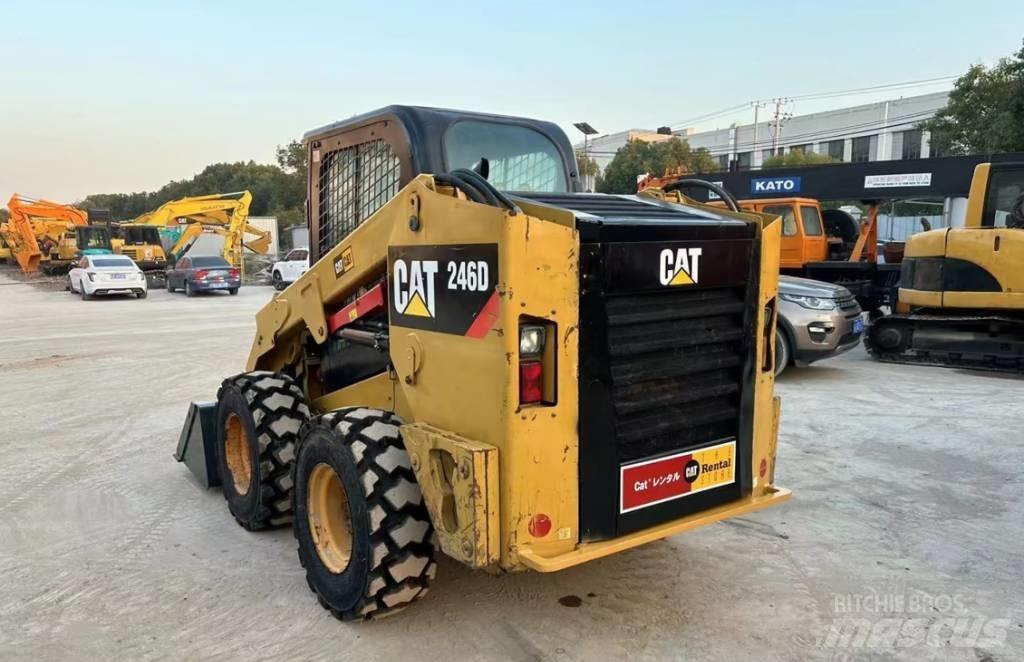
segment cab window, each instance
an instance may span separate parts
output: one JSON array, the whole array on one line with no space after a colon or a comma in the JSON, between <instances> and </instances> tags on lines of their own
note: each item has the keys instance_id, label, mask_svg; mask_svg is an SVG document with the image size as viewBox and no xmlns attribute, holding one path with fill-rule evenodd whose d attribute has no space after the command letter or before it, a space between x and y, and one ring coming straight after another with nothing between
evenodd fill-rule
<instances>
[{"instance_id":1,"label":"cab window","mask_svg":"<svg viewBox=\"0 0 1024 662\"><path fill-rule=\"evenodd\" d=\"M781 217L783 222L782 231L783 236L796 236L798 231L794 208L790 205L779 205L775 206L764 206L763 213L771 215L777 215Z\"/></svg>"},{"instance_id":2,"label":"cab window","mask_svg":"<svg viewBox=\"0 0 1024 662\"><path fill-rule=\"evenodd\" d=\"M800 206L804 234L807 236L820 236L824 233L818 208L813 206Z\"/></svg>"},{"instance_id":3,"label":"cab window","mask_svg":"<svg viewBox=\"0 0 1024 662\"><path fill-rule=\"evenodd\" d=\"M997 170L993 167L986 193L982 222L982 227L1006 227L1015 225L1011 220L1015 213L1022 217L1016 220L1017 228L1024 224L1024 168L1009 168Z\"/></svg>"},{"instance_id":4,"label":"cab window","mask_svg":"<svg viewBox=\"0 0 1024 662\"><path fill-rule=\"evenodd\" d=\"M302 261L307 259L307 250L294 250L288 255L287 261Z\"/></svg>"},{"instance_id":5,"label":"cab window","mask_svg":"<svg viewBox=\"0 0 1024 662\"><path fill-rule=\"evenodd\" d=\"M447 131L445 137L445 153L447 164L450 169L475 167L482 159L487 159L489 168L488 179L498 190L532 192L566 192L568 188L565 164L555 144L545 135L531 128L521 125L486 121L465 120L453 124Z\"/></svg>"}]
</instances>

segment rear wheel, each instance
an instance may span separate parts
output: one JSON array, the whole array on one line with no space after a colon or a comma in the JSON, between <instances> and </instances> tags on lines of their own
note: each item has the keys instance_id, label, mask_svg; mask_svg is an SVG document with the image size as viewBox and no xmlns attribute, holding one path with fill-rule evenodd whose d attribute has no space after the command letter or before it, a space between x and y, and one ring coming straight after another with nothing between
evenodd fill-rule
<instances>
[{"instance_id":1,"label":"rear wheel","mask_svg":"<svg viewBox=\"0 0 1024 662\"><path fill-rule=\"evenodd\" d=\"M184 282L184 291L187 297L194 297L196 293L193 288L190 281L186 279Z\"/></svg>"},{"instance_id":2,"label":"rear wheel","mask_svg":"<svg viewBox=\"0 0 1024 662\"><path fill-rule=\"evenodd\" d=\"M255 530L288 523L291 519L292 468L299 432L303 423L309 418L309 410L302 391L292 378L283 374L262 371L242 374L225 380L218 392L217 431L218 467L230 512L244 529Z\"/></svg>"},{"instance_id":3,"label":"rear wheel","mask_svg":"<svg viewBox=\"0 0 1024 662\"><path fill-rule=\"evenodd\" d=\"M231 295L233 296L238 294L238 288L232 288L230 289L229 290L229 295Z\"/></svg>"},{"instance_id":4,"label":"rear wheel","mask_svg":"<svg viewBox=\"0 0 1024 662\"><path fill-rule=\"evenodd\" d=\"M87 292L84 284L80 284L80 296L83 301L88 301L91 297Z\"/></svg>"},{"instance_id":5,"label":"rear wheel","mask_svg":"<svg viewBox=\"0 0 1024 662\"><path fill-rule=\"evenodd\" d=\"M139 299L143 299L147 298L147 291L141 290L143 291L140 291L136 292L136 297Z\"/></svg>"},{"instance_id":6,"label":"rear wheel","mask_svg":"<svg viewBox=\"0 0 1024 662\"><path fill-rule=\"evenodd\" d=\"M777 328L776 331L775 371L776 378L784 371L791 361L791 352L786 335L782 330Z\"/></svg>"},{"instance_id":7,"label":"rear wheel","mask_svg":"<svg viewBox=\"0 0 1024 662\"><path fill-rule=\"evenodd\" d=\"M391 413L365 407L339 410L311 420L303 429L294 472L295 533L300 561L306 571L307 582L323 607L342 620L377 618L391 614L425 595L436 571L434 531L399 433L400 418Z\"/></svg>"}]
</instances>

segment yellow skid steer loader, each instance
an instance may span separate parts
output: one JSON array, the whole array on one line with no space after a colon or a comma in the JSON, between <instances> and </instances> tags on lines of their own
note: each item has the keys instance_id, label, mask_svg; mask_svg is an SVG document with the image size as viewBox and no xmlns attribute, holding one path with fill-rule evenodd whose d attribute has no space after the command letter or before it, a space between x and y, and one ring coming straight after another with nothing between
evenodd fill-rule
<instances>
[{"instance_id":1,"label":"yellow skid steer loader","mask_svg":"<svg viewBox=\"0 0 1024 662\"><path fill-rule=\"evenodd\" d=\"M308 201L312 268L260 310L246 372L224 380L215 404L192 404L176 453L207 486L221 483L232 516L249 530L292 522L309 584L330 612L345 620L383 616L425 595L435 571L438 551L471 567L497 571L555 571L782 502L790 493L774 485L779 400L773 396L773 353L780 232L778 218L698 205L676 192L653 189L640 196L582 194L573 151L564 133L554 124L519 118L427 108L395 106L312 131L305 138L309 164Z\"/></svg>"}]
</instances>

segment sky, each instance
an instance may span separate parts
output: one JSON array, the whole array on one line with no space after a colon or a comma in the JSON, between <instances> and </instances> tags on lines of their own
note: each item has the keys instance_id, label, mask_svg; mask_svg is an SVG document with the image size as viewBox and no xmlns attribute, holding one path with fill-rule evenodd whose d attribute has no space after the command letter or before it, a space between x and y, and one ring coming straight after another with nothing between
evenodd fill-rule
<instances>
[{"instance_id":1,"label":"sky","mask_svg":"<svg viewBox=\"0 0 1024 662\"><path fill-rule=\"evenodd\" d=\"M1024 2L993 0L965 4L946 0L918 1L672 3L518 1L513 3L344 2L118 1L63 2L0 0L0 205L14 192L69 203L90 194L153 190L174 179L187 179L211 162L251 160L273 163L275 147L319 126L392 103L421 104L535 117L557 121L575 143L581 137L571 123L586 120L602 133L670 125L757 99L804 95L959 75L975 62L989 65L1019 49L1024 38ZM949 88L942 83L894 92L795 102L787 110L798 114ZM748 108L694 126L700 130L753 120Z\"/></svg>"}]
</instances>

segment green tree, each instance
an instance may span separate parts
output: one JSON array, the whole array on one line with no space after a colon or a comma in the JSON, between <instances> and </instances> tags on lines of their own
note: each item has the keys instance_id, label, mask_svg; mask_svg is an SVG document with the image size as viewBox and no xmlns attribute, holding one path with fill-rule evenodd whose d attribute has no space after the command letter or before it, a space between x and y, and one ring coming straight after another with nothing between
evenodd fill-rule
<instances>
[{"instance_id":1,"label":"green tree","mask_svg":"<svg viewBox=\"0 0 1024 662\"><path fill-rule=\"evenodd\" d=\"M75 204L83 209L98 208L109 209L115 220L130 220L169 201L186 197L249 190L254 197L249 213L254 216L270 215L283 216L288 224L294 224L297 217L300 223L304 218L305 184L305 164L303 160L301 171L291 164L288 171L277 165L260 164L249 162L211 164L190 179L170 182L156 191L112 194L93 194Z\"/></svg>"},{"instance_id":2,"label":"green tree","mask_svg":"<svg viewBox=\"0 0 1024 662\"><path fill-rule=\"evenodd\" d=\"M581 151L576 154L578 173L580 177L597 177L600 173L600 168L596 161Z\"/></svg>"},{"instance_id":3,"label":"green tree","mask_svg":"<svg viewBox=\"0 0 1024 662\"><path fill-rule=\"evenodd\" d=\"M807 152L799 150L781 154L774 155L764 159L762 167L766 169L780 167L791 167L834 163L835 159L827 155L813 152Z\"/></svg>"},{"instance_id":4,"label":"green tree","mask_svg":"<svg viewBox=\"0 0 1024 662\"><path fill-rule=\"evenodd\" d=\"M294 140L283 146L277 146L276 153L276 159L280 168L286 172L298 175L304 183L307 175L307 155L304 143L298 140Z\"/></svg>"},{"instance_id":5,"label":"green tree","mask_svg":"<svg viewBox=\"0 0 1024 662\"><path fill-rule=\"evenodd\" d=\"M607 167L598 185L598 191L606 193L635 193L637 186L637 177L647 173L658 175L684 168L687 173L706 173L718 170L717 163L706 149L692 149L687 141L676 136L665 141L651 142L632 140L618 150L612 161Z\"/></svg>"},{"instance_id":6,"label":"green tree","mask_svg":"<svg viewBox=\"0 0 1024 662\"><path fill-rule=\"evenodd\" d=\"M1024 151L1024 46L1015 55L1001 59L992 69L976 64L955 82L946 107L942 109L932 118L921 123L920 128L930 131L932 152L953 155Z\"/></svg>"}]
</instances>

